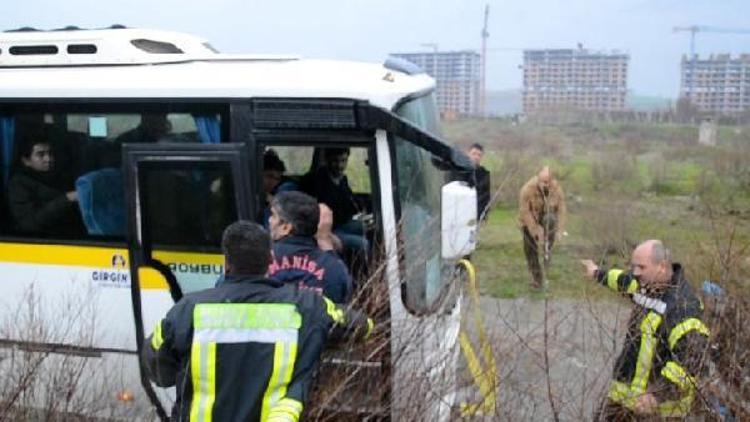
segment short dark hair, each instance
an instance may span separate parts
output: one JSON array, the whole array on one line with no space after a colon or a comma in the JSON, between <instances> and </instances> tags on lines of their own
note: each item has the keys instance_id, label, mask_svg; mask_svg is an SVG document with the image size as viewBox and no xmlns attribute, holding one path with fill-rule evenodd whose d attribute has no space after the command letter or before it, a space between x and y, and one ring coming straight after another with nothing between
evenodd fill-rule
<instances>
[{"instance_id":1,"label":"short dark hair","mask_svg":"<svg viewBox=\"0 0 750 422\"><path fill-rule=\"evenodd\" d=\"M280 193L274 197L271 203L271 208L275 209L280 218L284 221L291 224L293 234L301 236L314 236L317 230L318 223L320 216L320 211L316 199L309 195L298 191L289 191Z\"/></svg>"},{"instance_id":2,"label":"short dark hair","mask_svg":"<svg viewBox=\"0 0 750 422\"><path fill-rule=\"evenodd\" d=\"M327 158L339 156L344 154L349 155L350 155L350 148L346 147L338 147L336 148L326 148L324 151L324 157Z\"/></svg>"},{"instance_id":3,"label":"short dark hair","mask_svg":"<svg viewBox=\"0 0 750 422\"><path fill-rule=\"evenodd\" d=\"M269 149L264 153L263 160L263 171L277 171L283 173L287 170L284 163L279 157L275 150Z\"/></svg>"},{"instance_id":4,"label":"short dark hair","mask_svg":"<svg viewBox=\"0 0 750 422\"><path fill-rule=\"evenodd\" d=\"M17 156L18 157L30 158L34 145L48 145L52 148L52 139L54 139L55 131L50 125L44 125L42 126L27 130L20 134L20 138L18 143Z\"/></svg>"},{"instance_id":5,"label":"short dark hair","mask_svg":"<svg viewBox=\"0 0 750 422\"><path fill-rule=\"evenodd\" d=\"M223 232L221 245L225 258L231 269L233 274L265 274L269 265L271 254L271 242L269 233L260 225L256 223L244 220L240 220L229 225Z\"/></svg>"},{"instance_id":6,"label":"short dark hair","mask_svg":"<svg viewBox=\"0 0 750 422\"><path fill-rule=\"evenodd\" d=\"M484 147L479 143L474 143L468 148L471 149L476 149L480 151L484 152Z\"/></svg>"}]
</instances>

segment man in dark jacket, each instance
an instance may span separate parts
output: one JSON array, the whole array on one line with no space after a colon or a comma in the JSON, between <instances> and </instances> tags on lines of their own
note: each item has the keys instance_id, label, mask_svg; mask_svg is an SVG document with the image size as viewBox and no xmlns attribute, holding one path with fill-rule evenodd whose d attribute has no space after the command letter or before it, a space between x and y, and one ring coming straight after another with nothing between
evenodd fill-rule
<instances>
[{"instance_id":1,"label":"man in dark jacket","mask_svg":"<svg viewBox=\"0 0 750 422\"><path fill-rule=\"evenodd\" d=\"M685 278L682 266L671 261L669 250L658 240L649 240L636 247L632 254L630 272L614 269L601 269L591 260L582 260L588 276L618 292L628 295L636 305L630 318L628 331L622 351L616 362L607 397L595 416L595 420L630 420L638 417L651 416L658 418L675 417L685 418L692 407L707 345L709 333L707 326L701 321L702 305Z\"/></svg>"},{"instance_id":2,"label":"man in dark jacket","mask_svg":"<svg viewBox=\"0 0 750 422\"><path fill-rule=\"evenodd\" d=\"M318 202L326 204L333 211L333 232L341 241L344 247L352 253L367 257L369 252L369 243L365 235L365 226L362 221L353 218L360 211L345 173L350 153L349 148L325 148L323 166L312 172L306 174L301 182L301 190L316 198Z\"/></svg>"},{"instance_id":3,"label":"man in dark jacket","mask_svg":"<svg viewBox=\"0 0 750 422\"><path fill-rule=\"evenodd\" d=\"M348 301L352 287L351 278L345 265L335 252L321 250L315 237L320 217L319 207L315 199L301 192L290 191L280 193L274 197L271 203L270 229L273 242L273 251L272 260L268 270L269 277L285 282L299 283L301 287L308 288L323 294L338 304Z\"/></svg>"},{"instance_id":4,"label":"man in dark jacket","mask_svg":"<svg viewBox=\"0 0 750 422\"><path fill-rule=\"evenodd\" d=\"M477 197L477 216L478 220L484 220L489 212L489 207L491 199L491 183L490 172L484 167L481 164L484 153L484 147L478 143L474 143L468 149L467 154L475 166L474 173L474 177L476 185Z\"/></svg>"},{"instance_id":5,"label":"man in dark jacket","mask_svg":"<svg viewBox=\"0 0 750 422\"><path fill-rule=\"evenodd\" d=\"M328 338L367 337L374 326L372 321L357 312L340 308L323 296L291 284L264 278L270 257L270 237L260 225L245 221L230 224L223 234L222 245L225 256L225 280L214 288L193 293L182 298L157 325L152 335L147 339L142 351L143 363L151 380L161 387L176 386L176 400L172 413L173 420L258 421L297 421L305 405L314 367Z\"/></svg>"},{"instance_id":6,"label":"man in dark jacket","mask_svg":"<svg viewBox=\"0 0 750 422\"><path fill-rule=\"evenodd\" d=\"M55 170L55 158L49 141L44 139L42 134L35 134L19 143L20 164L10 179L8 187L9 210L14 223L15 231L54 236L80 236L84 230L79 208L76 190L66 190L60 176Z\"/></svg>"}]
</instances>

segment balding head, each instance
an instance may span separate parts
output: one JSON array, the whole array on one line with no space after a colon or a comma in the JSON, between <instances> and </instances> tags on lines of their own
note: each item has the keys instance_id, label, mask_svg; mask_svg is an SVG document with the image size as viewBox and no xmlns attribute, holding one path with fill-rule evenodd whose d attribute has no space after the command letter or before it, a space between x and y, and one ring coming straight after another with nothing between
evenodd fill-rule
<instances>
[{"instance_id":1,"label":"balding head","mask_svg":"<svg viewBox=\"0 0 750 422\"><path fill-rule=\"evenodd\" d=\"M537 181L538 187L546 196L549 192L549 188L552 182L552 172L548 166L544 166L540 171L537 176Z\"/></svg>"},{"instance_id":2,"label":"balding head","mask_svg":"<svg viewBox=\"0 0 750 422\"><path fill-rule=\"evenodd\" d=\"M672 264L670 251L663 244L660 240L650 239L640 244L634 249L631 259L631 265L633 273L639 280L640 283L645 286L662 287L670 282L672 275Z\"/></svg>"}]
</instances>

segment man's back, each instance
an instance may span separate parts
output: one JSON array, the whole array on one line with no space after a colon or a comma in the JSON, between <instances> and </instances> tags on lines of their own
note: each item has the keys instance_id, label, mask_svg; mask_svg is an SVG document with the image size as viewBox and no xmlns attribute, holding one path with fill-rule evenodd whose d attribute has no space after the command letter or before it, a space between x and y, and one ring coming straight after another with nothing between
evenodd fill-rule
<instances>
[{"instance_id":1,"label":"man's back","mask_svg":"<svg viewBox=\"0 0 750 422\"><path fill-rule=\"evenodd\" d=\"M299 283L315 291L324 295L337 303L345 303L351 294L352 282L345 264L333 251L324 251L319 248L314 237L296 236L288 236L274 242L272 260L268 272L268 277L284 282Z\"/></svg>"},{"instance_id":2,"label":"man's back","mask_svg":"<svg viewBox=\"0 0 750 422\"><path fill-rule=\"evenodd\" d=\"M230 276L215 288L188 295L175 305L160 324L144 349L144 360L155 382L161 386L176 385L178 401L173 410L174 420L197 420L209 415L215 420L263 420L272 416L288 416L296 419L302 411L315 363L319 357L331 326L338 324L340 332L351 333L358 327L368 327L368 322L360 314L350 313L346 314L327 299L310 291L301 290L297 286L252 276Z\"/></svg>"}]
</instances>

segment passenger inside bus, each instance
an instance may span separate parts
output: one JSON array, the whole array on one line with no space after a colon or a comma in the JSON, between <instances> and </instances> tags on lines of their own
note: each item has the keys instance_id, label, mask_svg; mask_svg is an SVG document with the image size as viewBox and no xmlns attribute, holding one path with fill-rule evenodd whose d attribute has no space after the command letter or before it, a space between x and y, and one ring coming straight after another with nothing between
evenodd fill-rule
<instances>
[{"instance_id":1,"label":"passenger inside bus","mask_svg":"<svg viewBox=\"0 0 750 422\"><path fill-rule=\"evenodd\" d=\"M141 115L141 121L138 126L128 131L121 134L115 141L116 144L131 143L154 143L165 140L164 138L172 132L172 125L165 113L145 113Z\"/></svg>"},{"instance_id":2,"label":"passenger inside bus","mask_svg":"<svg viewBox=\"0 0 750 422\"><path fill-rule=\"evenodd\" d=\"M275 150L271 149L267 149L264 153L263 160L263 167L262 180L265 197L265 202L263 220L264 227L269 228L269 219L271 215L270 204L274 196L282 192L298 190L297 183L290 178L284 176L286 169L285 163L280 158Z\"/></svg>"},{"instance_id":3,"label":"passenger inside bus","mask_svg":"<svg viewBox=\"0 0 750 422\"><path fill-rule=\"evenodd\" d=\"M77 193L67 182L67 178L60 175L56 168L55 155L50 137L54 135L54 131L48 126L43 126L35 131L29 131L21 140L18 146L18 159L8 184L8 205L15 232L40 234L52 236L79 236L84 233L81 217L79 210Z\"/></svg>"},{"instance_id":4,"label":"passenger inside bus","mask_svg":"<svg viewBox=\"0 0 750 422\"><path fill-rule=\"evenodd\" d=\"M333 212L333 233L338 236L347 252L366 259L369 251L369 243L366 236L366 228L362 220L353 217L361 214L361 210L352 191L345 173L350 153L350 148L325 148L321 167L306 174L301 181L302 190L314 197L320 202L329 206Z\"/></svg>"}]
</instances>

